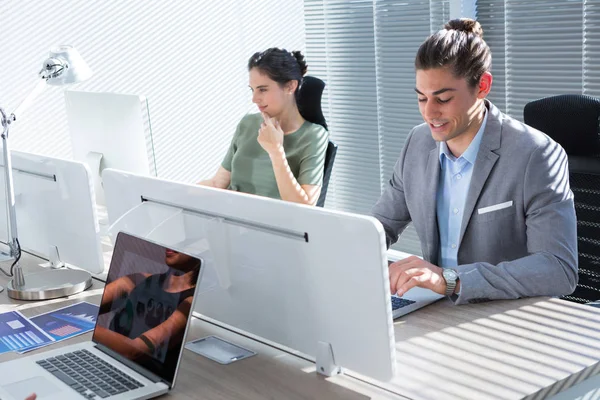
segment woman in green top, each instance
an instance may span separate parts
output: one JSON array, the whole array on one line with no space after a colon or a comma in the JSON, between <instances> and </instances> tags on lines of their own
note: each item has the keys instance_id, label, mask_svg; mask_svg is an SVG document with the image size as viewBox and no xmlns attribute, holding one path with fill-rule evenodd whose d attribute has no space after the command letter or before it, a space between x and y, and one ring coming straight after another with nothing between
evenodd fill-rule
<instances>
[{"instance_id":1,"label":"woman in green top","mask_svg":"<svg viewBox=\"0 0 600 400\"><path fill-rule=\"evenodd\" d=\"M204 185L248 193L311 205L315 205L320 194L323 177L325 155L328 143L328 133L324 127L306 120L299 111L297 101L300 86L307 67L302 54L298 50L292 53L276 48L271 48L263 52L255 53L250 59L248 65L250 87L253 93L252 100L259 108L260 113L246 115L239 123L228 151L214 178L199 183Z\"/></svg>"}]
</instances>

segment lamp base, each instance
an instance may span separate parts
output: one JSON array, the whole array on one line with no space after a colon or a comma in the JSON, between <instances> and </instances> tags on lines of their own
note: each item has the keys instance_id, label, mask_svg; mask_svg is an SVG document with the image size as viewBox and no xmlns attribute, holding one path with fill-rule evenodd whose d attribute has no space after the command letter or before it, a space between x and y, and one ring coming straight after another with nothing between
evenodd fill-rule
<instances>
[{"instance_id":1,"label":"lamp base","mask_svg":"<svg viewBox=\"0 0 600 400\"><path fill-rule=\"evenodd\" d=\"M25 275L25 284L16 288L12 279L7 286L7 293L10 298L21 300L43 300L50 299L72 295L83 291L90 287L92 283L92 279L91 274L85 271L62 268L63 269L52 269L47 271Z\"/></svg>"}]
</instances>

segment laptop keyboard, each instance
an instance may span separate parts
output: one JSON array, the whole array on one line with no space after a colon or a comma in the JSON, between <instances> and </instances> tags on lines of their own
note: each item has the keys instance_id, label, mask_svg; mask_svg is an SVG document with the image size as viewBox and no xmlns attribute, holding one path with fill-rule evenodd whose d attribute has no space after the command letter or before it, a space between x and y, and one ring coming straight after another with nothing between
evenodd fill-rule
<instances>
[{"instance_id":1,"label":"laptop keyboard","mask_svg":"<svg viewBox=\"0 0 600 400\"><path fill-rule=\"evenodd\" d=\"M394 311L401 308L409 305L415 303L415 301L406 299L399 297L396 296L392 296L391 299L392 307L392 311Z\"/></svg>"},{"instance_id":2,"label":"laptop keyboard","mask_svg":"<svg viewBox=\"0 0 600 400\"><path fill-rule=\"evenodd\" d=\"M144 385L87 350L80 350L42 360L36 362L39 365L83 396L92 399L97 397L104 398L122 393L142 387Z\"/></svg>"}]
</instances>

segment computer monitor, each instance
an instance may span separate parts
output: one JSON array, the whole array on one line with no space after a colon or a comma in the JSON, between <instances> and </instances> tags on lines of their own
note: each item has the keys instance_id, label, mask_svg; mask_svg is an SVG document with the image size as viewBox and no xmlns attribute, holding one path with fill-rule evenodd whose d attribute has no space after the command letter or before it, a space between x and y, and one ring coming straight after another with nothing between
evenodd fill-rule
<instances>
[{"instance_id":1,"label":"computer monitor","mask_svg":"<svg viewBox=\"0 0 600 400\"><path fill-rule=\"evenodd\" d=\"M121 230L197 255L205 261L205 275L199 291L196 311L209 318L300 352L316 360L318 369L333 364L379 380L388 380L393 377L395 366L394 339L384 230L374 218L229 191L141 176L113 170L105 170L104 177L108 215L115 232Z\"/></svg>"},{"instance_id":2,"label":"computer monitor","mask_svg":"<svg viewBox=\"0 0 600 400\"><path fill-rule=\"evenodd\" d=\"M152 138L148 104L146 97L137 95L125 94L88 92L71 90L65 92L66 110L73 154L75 160L87 163L91 171L98 204L104 204L104 194L101 182L101 173L104 168L113 168L145 175L156 175L156 169Z\"/></svg>"},{"instance_id":3,"label":"computer monitor","mask_svg":"<svg viewBox=\"0 0 600 400\"><path fill-rule=\"evenodd\" d=\"M22 249L43 258L57 262L61 261L95 274L103 272L104 265L99 233L93 189L86 165L82 163L17 151L11 151L13 174L18 239ZM4 174L0 172L0 240L6 243L8 236ZM4 168L4 158L0 155L1 168Z\"/></svg>"}]
</instances>

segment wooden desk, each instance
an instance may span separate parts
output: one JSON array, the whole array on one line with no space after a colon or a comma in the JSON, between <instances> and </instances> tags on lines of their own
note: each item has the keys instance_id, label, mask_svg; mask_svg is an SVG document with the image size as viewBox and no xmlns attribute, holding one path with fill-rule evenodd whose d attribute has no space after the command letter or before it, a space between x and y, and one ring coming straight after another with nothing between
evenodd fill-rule
<instances>
[{"instance_id":1,"label":"wooden desk","mask_svg":"<svg viewBox=\"0 0 600 400\"><path fill-rule=\"evenodd\" d=\"M368 383L344 376L326 379L315 374L315 364L303 359L193 317L187 341L210 335L216 335L257 352L256 356L228 365L221 365L185 349L184 351L175 388L165 397L176 399L244 399L255 400L268 398L283 399L398 399L399 397ZM66 298L34 302L15 301L7 297L6 291L0 293L0 312L18 310L29 317L69 305L83 300L98 304L101 299L103 283L95 280L92 288L82 293ZM44 260L28 255L21 258L25 274L41 269L38 264ZM91 339L92 334L88 333L35 351L42 352L54 348ZM16 353L4 353L0 358L0 362L23 356ZM6 285L10 278L1 276L0 285Z\"/></svg>"},{"instance_id":2,"label":"wooden desk","mask_svg":"<svg viewBox=\"0 0 600 400\"><path fill-rule=\"evenodd\" d=\"M548 298L532 298L513 301L501 301L471 305L455 306L445 299L395 321L398 374L392 382L379 382L351 373L326 379L315 374L314 363L196 318L192 322L187 341L214 334L255 351L258 355L224 367L185 349L176 386L168 398L181 399L261 399L265 398L306 399L404 399L542 399L573 386L585 379L600 372L600 309ZM16 302L7 298L6 292L0 293L0 311L19 309L28 317L83 300L99 303L103 284L94 281L95 288L67 300L61 299L44 302ZM63 342L67 344L90 339L91 333ZM20 356L14 353L0 355L0 362ZM0 284L5 285L7 280L0 276ZM37 268L34 263L27 268L32 271Z\"/></svg>"},{"instance_id":3,"label":"wooden desk","mask_svg":"<svg viewBox=\"0 0 600 400\"><path fill-rule=\"evenodd\" d=\"M376 385L411 399L543 399L568 388L600 372L600 309L556 299L542 298L532 298L512 301L499 301L479 304L455 306L445 299L395 321L395 328L398 370L397 376L389 384L362 378Z\"/></svg>"},{"instance_id":4,"label":"wooden desk","mask_svg":"<svg viewBox=\"0 0 600 400\"><path fill-rule=\"evenodd\" d=\"M210 335L216 335L257 352L256 356L228 365L221 365L185 349L180 366L175 388L164 398L175 399L206 399L210 400L239 399L255 400L268 398L277 399L374 399L392 399L397 397L369 384L347 377L340 377L325 379L316 375L314 371L314 364L266 345L228 331L193 317L187 341ZM32 316L77 302L82 299L71 299L56 303L39 305L20 310L25 316ZM92 334L88 333L36 351L41 352L54 348L91 339ZM0 362L20 357L18 353L6 353L0 356ZM89 296L86 301L100 303L101 295Z\"/></svg>"}]
</instances>

